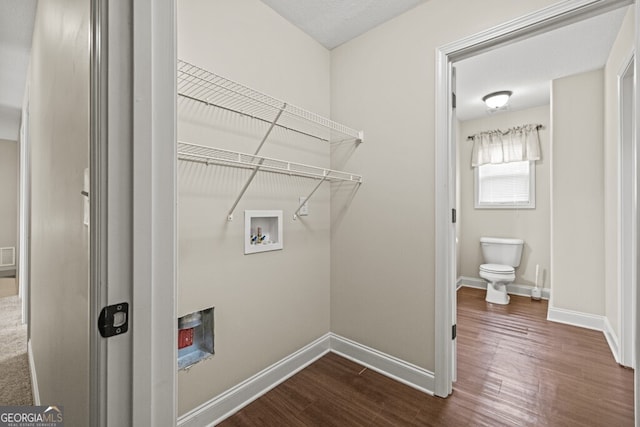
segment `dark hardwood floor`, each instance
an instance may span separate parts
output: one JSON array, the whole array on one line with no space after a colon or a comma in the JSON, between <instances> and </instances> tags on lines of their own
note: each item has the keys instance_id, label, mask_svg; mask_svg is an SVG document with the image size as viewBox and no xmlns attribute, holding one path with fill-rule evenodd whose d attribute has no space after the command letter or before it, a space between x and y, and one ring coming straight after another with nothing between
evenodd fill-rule
<instances>
[{"instance_id":1,"label":"dark hardwood floor","mask_svg":"<svg viewBox=\"0 0 640 427\"><path fill-rule=\"evenodd\" d=\"M484 291L462 287L458 292L458 380L454 386L454 394L447 399L429 396L334 354L328 354L220 424L226 426L527 426L633 426L633 371L616 365L602 333L546 321L547 302L512 296L511 303L505 307L484 302Z\"/></svg>"}]
</instances>

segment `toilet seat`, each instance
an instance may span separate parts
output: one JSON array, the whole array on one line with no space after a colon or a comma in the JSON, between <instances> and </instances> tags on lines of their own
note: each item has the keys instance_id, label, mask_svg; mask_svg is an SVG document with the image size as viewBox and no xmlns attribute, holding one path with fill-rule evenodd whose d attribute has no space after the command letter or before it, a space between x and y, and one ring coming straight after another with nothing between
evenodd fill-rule
<instances>
[{"instance_id":1,"label":"toilet seat","mask_svg":"<svg viewBox=\"0 0 640 427\"><path fill-rule=\"evenodd\" d=\"M515 273L514 267L506 265L496 264L483 264L480 266L480 270L488 273L510 275Z\"/></svg>"},{"instance_id":2,"label":"toilet seat","mask_svg":"<svg viewBox=\"0 0 640 427\"><path fill-rule=\"evenodd\" d=\"M495 285L513 282L515 279L515 271L514 267L506 265L496 264L484 264L480 266L479 273L480 277L490 282L495 286Z\"/></svg>"}]
</instances>

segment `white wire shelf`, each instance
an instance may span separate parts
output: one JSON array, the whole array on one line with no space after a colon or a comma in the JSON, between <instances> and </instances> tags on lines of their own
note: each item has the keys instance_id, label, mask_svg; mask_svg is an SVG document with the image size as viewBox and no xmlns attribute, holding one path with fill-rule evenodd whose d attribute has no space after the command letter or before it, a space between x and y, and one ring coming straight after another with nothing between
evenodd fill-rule
<instances>
[{"instance_id":1,"label":"white wire shelf","mask_svg":"<svg viewBox=\"0 0 640 427\"><path fill-rule=\"evenodd\" d=\"M361 175L281 160L233 151L199 145L183 142L178 142L178 159L186 161L196 162L211 165L222 165L246 168L285 174L293 176L298 176L329 181L346 181L360 184L363 180Z\"/></svg>"},{"instance_id":2,"label":"white wire shelf","mask_svg":"<svg viewBox=\"0 0 640 427\"><path fill-rule=\"evenodd\" d=\"M184 98L269 123L275 122L275 126L296 132L322 140L330 142L353 140L361 143L363 139L363 132L348 127L317 114L284 102L226 78L182 60L178 60L177 77L178 95ZM282 115L277 116L282 109Z\"/></svg>"}]
</instances>

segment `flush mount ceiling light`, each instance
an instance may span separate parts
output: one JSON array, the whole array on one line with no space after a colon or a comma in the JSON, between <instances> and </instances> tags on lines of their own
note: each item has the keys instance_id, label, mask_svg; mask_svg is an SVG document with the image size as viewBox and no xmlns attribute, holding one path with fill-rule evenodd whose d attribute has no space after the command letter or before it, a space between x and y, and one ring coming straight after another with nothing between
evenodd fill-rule
<instances>
[{"instance_id":1,"label":"flush mount ceiling light","mask_svg":"<svg viewBox=\"0 0 640 427\"><path fill-rule=\"evenodd\" d=\"M504 107L508 103L509 99L512 94L512 91L497 91L499 92L494 92L484 96L482 99L485 103L489 109L498 109Z\"/></svg>"}]
</instances>

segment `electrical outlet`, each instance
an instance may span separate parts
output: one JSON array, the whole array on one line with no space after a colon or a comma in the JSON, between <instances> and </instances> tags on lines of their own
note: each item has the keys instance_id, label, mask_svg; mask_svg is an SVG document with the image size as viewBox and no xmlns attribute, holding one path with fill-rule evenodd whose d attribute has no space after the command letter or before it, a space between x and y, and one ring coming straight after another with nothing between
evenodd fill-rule
<instances>
[{"instance_id":1,"label":"electrical outlet","mask_svg":"<svg viewBox=\"0 0 640 427\"><path fill-rule=\"evenodd\" d=\"M309 208L307 200L307 197L299 197L299 203L301 207L298 213L299 216L305 216L309 215Z\"/></svg>"}]
</instances>

